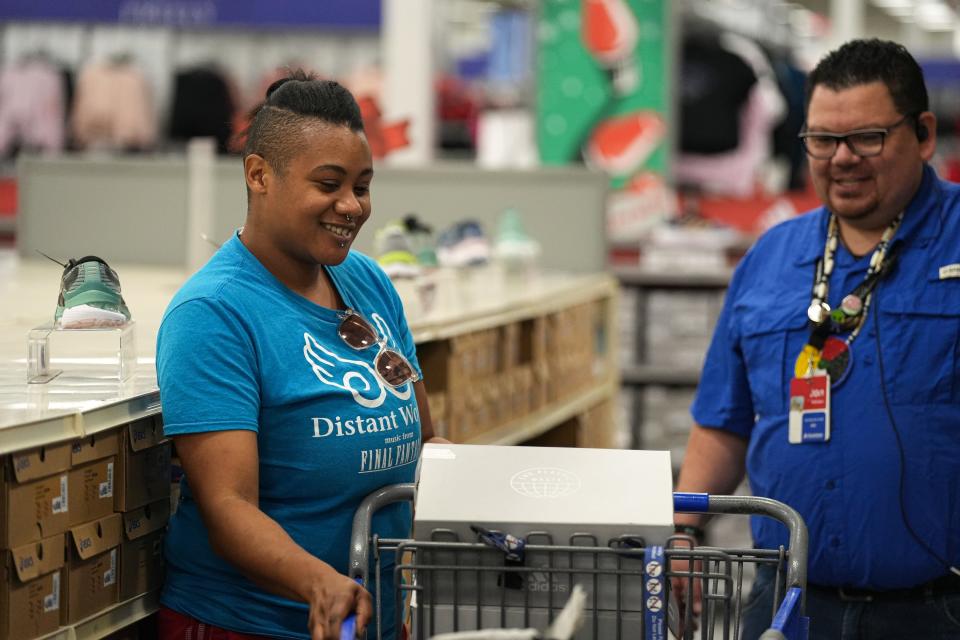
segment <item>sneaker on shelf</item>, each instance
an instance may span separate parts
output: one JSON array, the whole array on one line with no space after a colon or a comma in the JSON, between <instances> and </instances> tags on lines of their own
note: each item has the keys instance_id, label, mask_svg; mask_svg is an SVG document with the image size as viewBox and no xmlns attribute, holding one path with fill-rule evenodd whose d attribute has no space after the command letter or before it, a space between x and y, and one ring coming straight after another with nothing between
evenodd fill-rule
<instances>
[{"instance_id":1,"label":"sneaker on shelf","mask_svg":"<svg viewBox=\"0 0 960 640\"><path fill-rule=\"evenodd\" d=\"M481 266L489 262L491 252L489 242L482 228L478 222L471 220L467 220L457 223L444 231L438 239L436 252L439 263L443 266L454 267Z\"/></svg>"},{"instance_id":2,"label":"sneaker on shelf","mask_svg":"<svg viewBox=\"0 0 960 640\"><path fill-rule=\"evenodd\" d=\"M406 227L402 222L395 221L388 224L376 232L374 240L378 263L387 275L391 278L412 278L420 275L421 267L412 250L411 239Z\"/></svg>"},{"instance_id":3,"label":"sneaker on shelf","mask_svg":"<svg viewBox=\"0 0 960 640\"><path fill-rule=\"evenodd\" d=\"M540 244L526 232L520 212L516 209L510 208L501 213L493 256L505 264L523 266L533 264L539 256L541 251Z\"/></svg>"},{"instance_id":4,"label":"sneaker on shelf","mask_svg":"<svg viewBox=\"0 0 960 640\"><path fill-rule=\"evenodd\" d=\"M130 321L131 315L121 294L119 278L114 270L102 259L96 256L88 256L78 259L70 259L64 267L59 297L54 319L57 327L64 329L82 329L120 327Z\"/></svg>"},{"instance_id":5,"label":"sneaker on shelf","mask_svg":"<svg viewBox=\"0 0 960 640\"><path fill-rule=\"evenodd\" d=\"M413 252L421 266L425 268L432 268L438 266L438 263L433 235L433 228L421 222L416 214L411 213L404 217L403 222L410 237Z\"/></svg>"}]
</instances>

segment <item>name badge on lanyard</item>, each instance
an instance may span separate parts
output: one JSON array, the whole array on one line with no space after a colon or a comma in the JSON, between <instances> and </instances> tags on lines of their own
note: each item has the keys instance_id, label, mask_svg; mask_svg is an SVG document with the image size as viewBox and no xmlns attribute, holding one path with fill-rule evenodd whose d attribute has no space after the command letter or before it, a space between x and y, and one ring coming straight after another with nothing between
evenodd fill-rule
<instances>
[{"instance_id":1,"label":"name badge on lanyard","mask_svg":"<svg viewBox=\"0 0 960 640\"><path fill-rule=\"evenodd\" d=\"M806 377L795 377L791 379L788 435L789 443L794 444L825 442L830 439L830 376L826 371L818 370L814 375Z\"/></svg>"}]
</instances>

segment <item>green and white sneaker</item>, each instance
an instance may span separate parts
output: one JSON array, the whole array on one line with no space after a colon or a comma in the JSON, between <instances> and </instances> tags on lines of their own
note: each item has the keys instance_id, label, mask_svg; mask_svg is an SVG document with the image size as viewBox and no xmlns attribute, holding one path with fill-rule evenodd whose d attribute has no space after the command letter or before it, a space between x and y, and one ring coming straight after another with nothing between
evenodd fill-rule
<instances>
[{"instance_id":1,"label":"green and white sneaker","mask_svg":"<svg viewBox=\"0 0 960 640\"><path fill-rule=\"evenodd\" d=\"M391 279L415 278L421 274L421 266L412 250L410 235L402 221L392 221L382 228L377 230L374 240L377 263Z\"/></svg>"},{"instance_id":2,"label":"green and white sneaker","mask_svg":"<svg viewBox=\"0 0 960 640\"><path fill-rule=\"evenodd\" d=\"M119 279L115 271L109 267L105 261L95 256L87 256L80 259L71 259L64 267L55 318L56 326L63 329L81 329L119 327L124 325L132 318L121 294Z\"/></svg>"}]
</instances>

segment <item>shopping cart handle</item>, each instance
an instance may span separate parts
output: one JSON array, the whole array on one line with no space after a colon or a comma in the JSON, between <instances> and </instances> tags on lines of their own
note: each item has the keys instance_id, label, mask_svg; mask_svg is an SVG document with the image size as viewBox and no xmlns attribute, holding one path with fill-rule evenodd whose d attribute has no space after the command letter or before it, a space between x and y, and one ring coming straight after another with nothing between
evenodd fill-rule
<instances>
[{"instance_id":1,"label":"shopping cart handle","mask_svg":"<svg viewBox=\"0 0 960 640\"><path fill-rule=\"evenodd\" d=\"M674 492L674 512L744 514L771 517L786 525L789 533L789 545L790 555L787 566L786 583L788 587L799 587L801 591L801 612L803 608L803 593L806 588L808 537L807 527L799 513L791 507L779 501L762 497L733 495L735 496L714 495L703 493L694 493Z\"/></svg>"},{"instance_id":2,"label":"shopping cart handle","mask_svg":"<svg viewBox=\"0 0 960 640\"><path fill-rule=\"evenodd\" d=\"M694 513L703 513L709 511L710 499L710 495L705 493L674 492L674 510L679 512Z\"/></svg>"}]
</instances>

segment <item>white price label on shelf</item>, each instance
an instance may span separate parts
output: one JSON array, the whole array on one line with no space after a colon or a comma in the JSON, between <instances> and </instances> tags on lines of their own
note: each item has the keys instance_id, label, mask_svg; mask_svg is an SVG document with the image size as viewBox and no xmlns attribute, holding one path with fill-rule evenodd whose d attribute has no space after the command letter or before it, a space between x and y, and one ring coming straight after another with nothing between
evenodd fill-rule
<instances>
[{"instance_id":1,"label":"white price label on shelf","mask_svg":"<svg viewBox=\"0 0 960 640\"><path fill-rule=\"evenodd\" d=\"M44 596L43 601L43 610L45 614L59 609L60 591L60 571L58 570L52 574L52 593Z\"/></svg>"},{"instance_id":2,"label":"white price label on shelf","mask_svg":"<svg viewBox=\"0 0 960 640\"><path fill-rule=\"evenodd\" d=\"M107 466L107 478L105 482L100 483L99 488L99 495L100 499L114 496L113 495L114 464L114 463L110 462Z\"/></svg>"},{"instance_id":3,"label":"white price label on shelf","mask_svg":"<svg viewBox=\"0 0 960 640\"><path fill-rule=\"evenodd\" d=\"M53 514L68 513L68 476L65 474L60 477L60 496L55 496L52 500L52 510Z\"/></svg>"},{"instance_id":4,"label":"white price label on shelf","mask_svg":"<svg viewBox=\"0 0 960 640\"><path fill-rule=\"evenodd\" d=\"M116 580L116 548L110 551L110 567L103 575L103 586L106 587L114 584Z\"/></svg>"}]
</instances>

